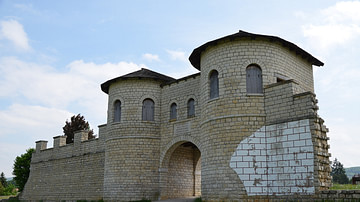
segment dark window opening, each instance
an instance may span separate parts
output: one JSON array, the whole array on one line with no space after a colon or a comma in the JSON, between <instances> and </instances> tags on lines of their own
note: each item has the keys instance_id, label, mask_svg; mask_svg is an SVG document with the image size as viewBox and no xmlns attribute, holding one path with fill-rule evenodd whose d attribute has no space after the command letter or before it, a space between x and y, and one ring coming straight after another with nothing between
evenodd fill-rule
<instances>
[{"instance_id":1,"label":"dark window opening","mask_svg":"<svg viewBox=\"0 0 360 202\"><path fill-rule=\"evenodd\" d=\"M142 116L142 120L145 121L154 121L154 104L153 100L149 99L145 99L143 102Z\"/></svg>"},{"instance_id":2,"label":"dark window opening","mask_svg":"<svg viewBox=\"0 0 360 202\"><path fill-rule=\"evenodd\" d=\"M215 70L213 70L210 75L210 99L211 99L219 97L219 89L218 72Z\"/></svg>"},{"instance_id":3,"label":"dark window opening","mask_svg":"<svg viewBox=\"0 0 360 202\"><path fill-rule=\"evenodd\" d=\"M262 74L262 70L258 66L254 65L250 65L246 70L246 77L247 93L263 94Z\"/></svg>"},{"instance_id":4,"label":"dark window opening","mask_svg":"<svg viewBox=\"0 0 360 202\"><path fill-rule=\"evenodd\" d=\"M177 107L176 103L172 103L170 109L170 119L172 120L176 120L177 118Z\"/></svg>"},{"instance_id":5,"label":"dark window opening","mask_svg":"<svg viewBox=\"0 0 360 202\"><path fill-rule=\"evenodd\" d=\"M114 109L114 122L120 122L121 120L121 103L118 99L116 102L115 100Z\"/></svg>"},{"instance_id":6,"label":"dark window opening","mask_svg":"<svg viewBox=\"0 0 360 202\"><path fill-rule=\"evenodd\" d=\"M194 99L190 98L192 99L189 99L187 106L188 117L192 117L195 116L195 103Z\"/></svg>"}]
</instances>

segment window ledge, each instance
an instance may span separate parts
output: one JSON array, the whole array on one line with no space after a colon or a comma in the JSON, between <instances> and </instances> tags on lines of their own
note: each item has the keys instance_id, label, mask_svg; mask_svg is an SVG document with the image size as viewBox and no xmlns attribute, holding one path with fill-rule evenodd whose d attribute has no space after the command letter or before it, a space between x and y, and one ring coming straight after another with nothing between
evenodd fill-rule
<instances>
[{"instance_id":1,"label":"window ledge","mask_svg":"<svg viewBox=\"0 0 360 202\"><path fill-rule=\"evenodd\" d=\"M177 119L170 119L169 122L173 122L177 121Z\"/></svg>"},{"instance_id":2,"label":"window ledge","mask_svg":"<svg viewBox=\"0 0 360 202\"><path fill-rule=\"evenodd\" d=\"M262 97L265 95L262 93L247 93L246 95L250 97Z\"/></svg>"},{"instance_id":3,"label":"window ledge","mask_svg":"<svg viewBox=\"0 0 360 202\"><path fill-rule=\"evenodd\" d=\"M207 101L208 103L211 102L215 101L219 99L219 97L215 97L217 98L212 98Z\"/></svg>"},{"instance_id":4,"label":"window ledge","mask_svg":"<svg viewBox=\"0 0 360 202\"><path fill-rule=\"evenodd\" d=\"M149 120L143 120L140 122L145 123L154 123L156 121L152 120L151 121Z\"/></svg>"}]
</instances>

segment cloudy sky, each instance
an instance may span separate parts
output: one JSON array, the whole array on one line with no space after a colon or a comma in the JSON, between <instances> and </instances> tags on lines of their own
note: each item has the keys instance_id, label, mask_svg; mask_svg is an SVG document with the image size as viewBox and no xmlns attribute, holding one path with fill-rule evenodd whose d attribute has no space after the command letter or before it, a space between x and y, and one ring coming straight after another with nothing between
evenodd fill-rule
<instances>
[{"instance_id":1,"label":"cloudy sky","mask_svg":"<svg viewBox=\"0 0 360 202\"><path fill-rule=\"evenodd\" d=\"M325 120L329 131L332 159L337 158L347 167L360 166L360 132L356 128L360 121L360 1L309 0L299 1L279 0L245 0L169 1L165 0L141 1L118 1L114 0L96 1L87 0L69 1L22 0L16 1L0 0L0 172L4 172L7 177L11 176L14 158L34 146L36 140L48 140L48 147L52 147L53 136L61 135L65 121L75 114L81 113L89 121L96 134L98 125L106 123L107 97L100 89L100 84L107 80L142 68L146 68L178 78L197 72L189 63L188 58L193 49L207 42L242 30L254 33L279 36L298 45L325 63L324 67L315 67L315 88L320 108L319 113Z\"/></svg>"}]
</instances>

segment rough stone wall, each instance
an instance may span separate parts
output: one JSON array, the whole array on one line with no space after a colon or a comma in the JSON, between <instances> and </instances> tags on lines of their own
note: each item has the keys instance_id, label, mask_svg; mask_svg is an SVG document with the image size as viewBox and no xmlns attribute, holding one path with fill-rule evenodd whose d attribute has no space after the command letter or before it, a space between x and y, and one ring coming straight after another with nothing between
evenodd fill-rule
<instances>
[{"instance_id":1,"label":"rough stone wall","mask_svg":"<svg viewBox=\"0 0 360 202\"><path fill-rule=\"evenodd\" d=\"M269 112L265 110L265 106L268 101L263 94L248 94L246 91L246 67L252 64L257 64L262 70L263 84L266 85L276 83L278 75L282 75L288 79L293 79L300 84L296 86L295 92L301 92L309 91L313 93L312 69L312 65L280 45L264 41L246 40L236 40L234 41L221 43L209 48L202 53L201 62L200 96L201 114L201 119L200 126L201 130L202 154L202 197L206 200L227 200L240 199L247 196L247 190L242 181L230 166L231 157L240 143L265 125L273 112ZM219 75L219 98L209 99L209 75L212 70L218 71ZM284 92L285 96L291 96L294 94L292 88L288 95Z\"/></svg>"},{"instance_id":2,"label":"rough stone wall","mask_svg":"<svg viewBox=\"0 0 360 202\"><path fill-rule=\"evenodd\" d=\"M328 132L323 120L317 115L318 106L317 105L317 101L314 94L310 92L306 92L297 94L298 84L292 80L270 85L265 88L265 103L267 115L266 124L282 123L302 119L309 119L310 129L312 139L314 158L314 185L317 193L322 190L326 190L331 186L330 167L330 161L329 159L330 155L328 152L329 146L327 140L329 140L326 133Z\"/></svg>"},{"instance_id":3,"label":"rough stone wall","mask_svg":"<svg viewBox=\"0 0 360 202\"><path fill-rule=\"evenodd\" d=\"M219 84L222 85L226 85L221 88L223 92L220 91L220 95L227 92L239 95L246 93L246 75L245 68L251 64L257 64L262 70L264 86L275 83L277 82L277 78L281 78L286 80L293 79L299 84L297 93L310 91L314 93L313 69L311 64L302 58L281 45L273 42L259 40L241 39L242 40L229 41L223 42L214 47L210 47L201 55L201 74L207 77L212 69L220 69L219 74L223 74L223 78L228 78ZM229 85L236 86L236 89L230 88Z\"/></svg>"},{"instance_id":4,"label":"rough stone wall","mask_svg":"<svg viewBox=\"0 0 360 202\"><path fill-rule=\"evenodd\" d=\"M174 152L173 155L171 155L169 164L167 181L167 190L166 196L169 198L180 198L184 197L195 196L197 190L198 192L200 181L199 177L196 177L196 167L199 160L199 153L198 149L191 146L180 145Z\"/></svg>"},{"instance_id":5,"label":"rough stone wall","mask_svg":"<svg viewBox=\"0 0 360 202\"><path fill-rule=\"evenodd\" d=\"M175 196L175 192L178 196L182 195L174 191L170 190L169 188L173 187L176 180L174 181L173 177L178 176L181 170L177 170L178 174L170 174L171 171L170 158L174 159L173 155L177 154L173 150L177 149L178 146L185 142L190 142L197 145L200 143L201 135L199 125L201 114L201 106L199 102L199 88L200 74L195 74L187 77L176 82L162 86L161 107L161 145L160 168L160 185L161 199L170 198ZM201 166L201 162L199 159L197 168L199 171L192 171L192 176L195 172L196 194L198 197L201 193L201 170L199 170ZM195 103L195 115L188 117L188 110L187 106L189 99L194 99ZM172 103L177 103L177 118L174 120L170 120L170 107ZM187 166L195 167L191 162ZM200 159L200 151L199 153L199 157Z\"/></svg>"},{"instance_id":6,"label":"rough stone wall","mask_svg":"<svg viewBox=\"0 0 360 202\"><path fill-rule=\"evenodd\" d=\"M79 133L75 134L74 143L66 145L59 145L61 137L54 138L54 148L47 149L45 142L38 142L37 149L32 158L30 170L30 175L20 199L38 201L43 200L47 201L66 200L101 200L103 195L104 161L104 143L102 138L87 141L87 133ZM42 150L40 150L40 144L42 144Z\"/></svg>"},{"instance_id":7,"label":"rough stone wall","mask_svg":"<svg viewBox=\"0 0 360 202\"><path fill-rule=\"evenodd\" d=\"M161 101L160 97L161 93L160 82L149 79L139 79L135 78L125 80L112 84L109 89L109 105L107 129L105 144L104 192L104 200L115 201L113 200L127 201L140 200L144 198L153 200L157 200L159 196L159 176L158 172L159 168L160 142L160 123ZM154 100L154 121L142 121L142 109L143 101L148 98ZM116 100L121 100L121 122L114 122L114 104Z\"/></svg>"},{"instance_id":8,"label":"rough stone wall","mask_svg":"<svg viewBox=\"0 0 360 202\"><path fill-rule=\"evenodd\" d=\"M280 195L303 194L315 194L314 181L314 155L309 120L301 120L265 126L260 129L239 144L230 161L230 166L238 175L244 184L248 196L257 195Z\"/></svg>"},{"instance_id":9,"label":"rough stone wall","mask_svg":"<svg viewBox=\"0 0 360 202\"><path fill-rule=\"evenodd\" d=\"M161 144L162 151L169 147L169 143L175 138L183 135L199 139L201 138L199 127L199 122L201 115L201 107L199 100L199 88L200 76L201 75L197 74L188 78L172 84L166 85L162 87L161 102ZM192 98L195 102L195 115L188 118L187 111L188 111L187 107L188 101ZM172 103L177 103L177 120L170 120L170 107Z\"/></svg>"}]
</instances>

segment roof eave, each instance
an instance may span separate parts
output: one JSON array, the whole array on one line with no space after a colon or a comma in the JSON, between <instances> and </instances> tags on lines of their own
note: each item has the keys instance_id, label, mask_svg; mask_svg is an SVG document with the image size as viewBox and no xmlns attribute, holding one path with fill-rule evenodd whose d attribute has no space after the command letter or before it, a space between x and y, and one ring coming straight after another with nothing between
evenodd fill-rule
<instances>
[{"instance_id":1,"label":"roof eave","mask_svg":"<svg viewBox=\"0 0 360 202\"><path fill-rule=\"evenodd\" d=\"M240 30L239 32L234 34L219 38L206 43L195 49L193 51L189 57L190 62L196 69L200 70L201 68L200 63L201 53L207 49L208 47L217 45L220 42L224 40L234 40L238 38L242 38L249 37L254 40L257 38L264 38L269 40L273 42L275 41L280 43L281 45L290 49L290 51L294 51L296 54L300 54L302 57L313 65L319 66L323 66L325 64L307 52L296 45L279 37L266 35L254 34L246 32Z\"/></svg>"}]
</instances>

